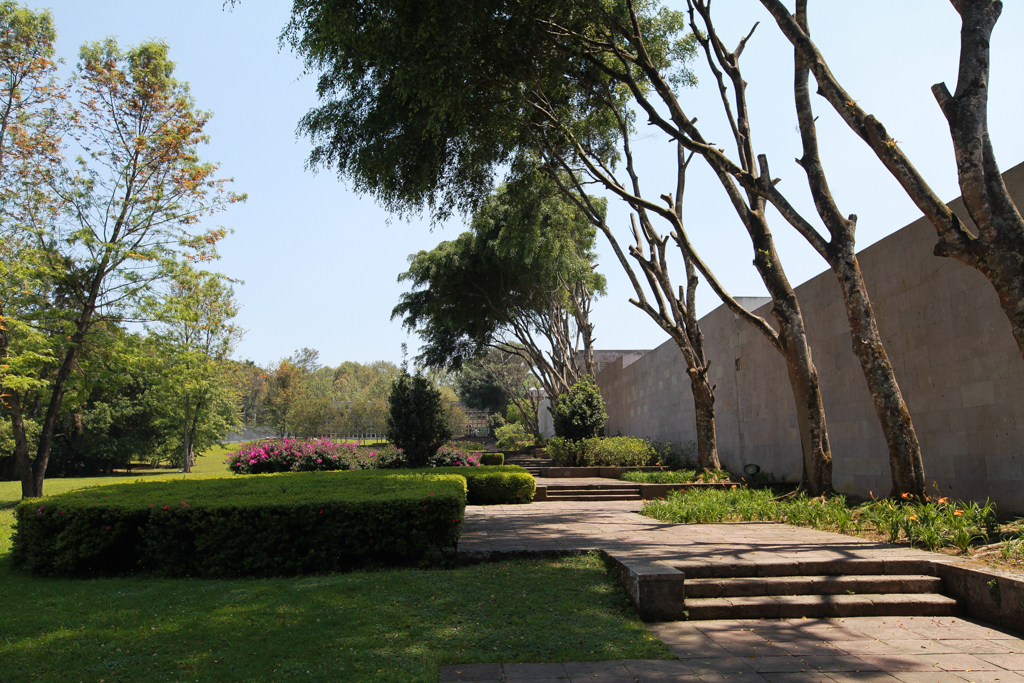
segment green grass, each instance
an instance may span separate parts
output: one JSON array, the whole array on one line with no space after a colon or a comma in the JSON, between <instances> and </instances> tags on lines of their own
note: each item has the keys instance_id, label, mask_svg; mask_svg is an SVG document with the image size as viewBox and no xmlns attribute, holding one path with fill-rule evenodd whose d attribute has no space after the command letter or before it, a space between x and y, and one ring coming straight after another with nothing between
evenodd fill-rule
<instances>
[{"instance_id":1,"label":"green grass","mask_svg":"<svg viewBox=\"0 0 1024 683\"><path fill-rule=\"evenodd\" d=\"M441 571L384 571L272 580L42 580L10 569L0 560L0 624L5 625L0 647L4 683L35 681L249 681L257 683L277 681L436 682L438 666L443 663L593 661L627 658L671 658L665 646L643 628L611 573L594 554L554 560L513 561Z\"/></svg>"},{"instance_id":2,"label":"green grass","mask_svg":"<svg viewBox=\"0 0 1024 683\"><path fill-rule=\"evenodd\" d=\"M669 523L711 523L737 521L774 521L844 533L872 530L891 543L904 542L933 551L946 547L965 553L974 545L1000 538L1001 531L993 504L959 501L951 501L947 498L924 502L912 501L873 500L856 506L850 506L842 495L823 500L803 495L779 498L769 489L752 489L741 487L724 490L692 490L670 493L666 500L648 501L641 513ZM1014 540L1005 541L1006 556L1014 554Z\"/></svg>"},{"instance_id":3,"label":"green grass","mask_svg":"<svg viewBox=\"0 0 1024 683\"><path fill-rule=\"evenodd\" d=\"M19 482L1 482L0 491L0 611L0 667L4 683L101 681L244 682L318 681L376 683L437 681L438 667L444 663L594 661L624 658L670 658L672 653L643 627L615 579L596 555L478 565L443 571L412 570L351 573L288 579L201 580L142 577L88 580L40 579L9 567L9 536L12 511L20 498ZM46 481L46 493L54 494L102 484L188 477L173 471L142 471L128 475ZM222 463L226 449L201 459L190 478L230 476Z\"/></svg>"},{"instance_id":4,"label":"green grass","mask_svg":"<svg viewBox=\"0 0 1024 683\"><path fill-rule=\"evenodd\" d=\"M677 523L713 523L735 521L778 521L796 525L843 532L856 528L853 510L846 505L845 497L837 496L822 502L802 496L777 501L773 492L767 489L750 489L742 486L734 489L692 489L685 491L671 492L665 500L647 501L640 513L663 521Z\"/></svg>"}]
</instances>

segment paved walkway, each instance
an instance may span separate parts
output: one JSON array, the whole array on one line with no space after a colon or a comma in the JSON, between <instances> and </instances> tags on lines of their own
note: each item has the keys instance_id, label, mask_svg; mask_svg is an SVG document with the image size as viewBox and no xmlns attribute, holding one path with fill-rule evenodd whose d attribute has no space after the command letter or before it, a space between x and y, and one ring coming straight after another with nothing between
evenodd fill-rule
<instances>
[{"instance_id":1,"label":"paved walkway","mask_svg":"<svg viewBox=\"0 0 1024 683\"><path fill-rule=\"evenodd\" d=\"M440 681L563 683L645 683L659 681L686 681L698 683L876 683L1024 683L1024 639L970 620L944 617L865 617L842 619L671 622L652 624L648 627L669 646L679 659L547 664L490 664L443 666ZM601 503L543 502L519 506L467 506L459 552L498 556L604 548L648 556L714 576L716 565L757 564L759 575L771 575L771 563L850 561L902 561L914 559L974 564L966 560L854 537L773 523L668 525L636 514L642 504L639 500Z\"/></svg>"},{"instance_id":2,"label":"paved walkway","mask_svg":"<svg viewBox=\"0 0 1024 683\"><path fill-rule=\"evenodd\" d=\"M670 647L678 659L545 664L486 664L442 666L440 680L485 683L650 683L671 681L696 683L910 683L1024 683L1024 640L980 624L956 618L898 617L880 618L863 617L838 620L782 620L675 622L649 625L652 631Z\"/></svg>"},{"instance_id":3,"label":"paved walkway","mask_svg":"<svg viewBox=\"0 0 1024 683\"><path fill-rule=\"evenodd\" d=\"M604 549L610 552L619 551L669 561L675 566L692 568L694 574L714 575L715 565L757 564L770 576L769 564L781 563L847 560L926 559L932 561L974 564L967 560L850 536L771 522L708 524L668 524L637 514L643 501L614 501L589 503L546 501L523 505L467 506L463 525L463 535L459 542L459 553L516 554L526 552Z\"/></svg>"}]
</instances>

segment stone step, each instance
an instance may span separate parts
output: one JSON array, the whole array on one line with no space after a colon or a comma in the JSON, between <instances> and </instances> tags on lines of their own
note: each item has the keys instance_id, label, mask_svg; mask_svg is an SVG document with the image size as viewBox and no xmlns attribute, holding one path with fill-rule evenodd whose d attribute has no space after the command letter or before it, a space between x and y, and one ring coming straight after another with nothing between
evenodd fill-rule
<instances>
[{"instance_id":1,"label":"stone step","mask_svg":"<svg viewBox=\"0 0 1024 683\"><path fill-rule=\"evenodd\" d=\"M546 484L549 490L593 491L615 490L616 491L634 491L639 493L640 487L634 484L624 483L600 483L598 484Z\"/></svg>"},{"instance_id":2,"label":"stone step","mask_svg":"<svg viewBox=\"0 0 1024 683\"><path fill-rule=\"evenodd\" d=\"M640 500L640 492L638 488L611 487L606 488L592 487L555 487L547 486L546 500L569 501L607 501Z\"/></svg>"},{"instance_id":3,"label":"stone step","mask_svg":"<svg viewBox=\"0 0 1024 683\"><path fill-rule=\"evenodd\" d=\"M959 604L952 598L932 593L922 594L888 593L884 594L836 595L757 596L706 598L686 598L685 603L689 620L697 620L783 618L835 618L873 616L953 616L959 614Z\"/></svg>"},{"instance_id":4,"label":"stone step","mask_svg":"<svg viewBox=\"0 0 1024 683\"><path fill-rule=\"evenodd\" d=\"M729 557L711 558L672 563L672 566L685 574L686 580L712 578L773 577L864 575L928 575L933 573L929 560L893 557L807 560L769 559L747 560Z\"/></svg>"},{"instance_id":5,"label":"stone step","mask_svg":"<svg viewBox=\"0 0 1024 683\"><path fill-rule=\"evenodd\" d=\"M617 494L598 497L586 495L566 494L568 495L552 496L549 495L546 499L548 501L592 502L623 501L638 501L642 499L638 495L632 495Z\"/></svg>"},{"instance_id":6,"label":"stone step","mask_svg":"<svg viewBox=\"0 0 1024 683\"><path fill-rule=\"evenodd\" d=\"M943 581L938 577L922 575L843 575L839 576L803 576L687 579L685 583L686 598L700 598L758 596L891 594L918 594L940 592Z\"/></svg>"}]
</instances>

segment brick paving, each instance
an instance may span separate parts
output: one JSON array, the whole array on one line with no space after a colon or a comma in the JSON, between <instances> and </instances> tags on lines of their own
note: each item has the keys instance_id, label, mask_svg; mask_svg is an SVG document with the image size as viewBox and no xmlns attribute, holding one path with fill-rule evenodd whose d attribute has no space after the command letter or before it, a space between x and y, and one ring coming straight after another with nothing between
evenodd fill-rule
<instances>
[{"instance_id":1,"label":"brick paving","mask_svg":"<svg viewBox=\"0 0 1024 683\"><path fill-rule=\"evenodd\" d=\"M737 620L694 622L669 622L648 625L652 632L665 642L679 659L540 664L476 664L443 666L440 678L441 682L512 683L650 683L671 681L697 683L918 683L1024 683L1024 639L990 627L958 618L898 617L863 617L843 619Z\"/></svg>"},{"instance_id":2,"label":"brick paving","mask_svg":"<svg viewBox=\"0 0 1024 683\"><path fill-rule=\"evenodd\" d=\"M443 666L440 681L475 681L479 683L583 683L642 683L667 681L755 683L1024 683L1024 640L1011 633L965 619L950 617L862 617L839 619L722 620L654 623L647 625L679 659L543 664L502 663ZM970 561L848 536L774 523L666 524L636 514L642 504L636 500L597 503L543 502L519 506L467 506L459 553L482 556L508 556L603 549L651 557L713 577L723 566L747 566L751 576L772 576L772 564L792 566L793 561L812 567L833 561L896 562L924 557L950 563Z\"/></svg>"},{"instance_id":3,"label":"brick paving","mask_svg":"<svg viewBox=\"0 0 1024 683\"><path fill-rule=\"evenodd\" d=\"M967 560L845 535L771 522L708 524L669 524L639 515L642 501L615 501L586 503L546 501L521 505L467 506L459 548L460 554L517 554L556 550L561 551L600 549L629 553L671 562L675 566L688 567L688 575L714 575L716 565L758 567L763 575L770 575L770 564L862 560L923 560L974 564Z\"/></svg>"}]
</instances>

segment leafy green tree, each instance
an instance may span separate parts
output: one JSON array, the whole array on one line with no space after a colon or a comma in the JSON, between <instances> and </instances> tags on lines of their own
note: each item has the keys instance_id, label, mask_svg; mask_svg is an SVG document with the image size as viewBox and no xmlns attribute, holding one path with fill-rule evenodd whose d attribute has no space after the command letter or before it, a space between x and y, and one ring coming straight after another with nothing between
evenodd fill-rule
<instances>
[{"instance_id":1,"label":"leafy green tree","mask_svg":"<svg viewBox=\"0 0 1024 683\"><path fill-rule=\"evenodd\" d=\"M239 423L239 417L226 361L243 333L232 321L239 311L231 288L220 274L197 270L186 264L179 264L175 270L166 295L150 304L151 317L156 321L148 326L162 350L166 363L169 392L176 397L180 439L182 467L186 473L191 471L199 437L203 448L223 438L231 427Z\"/></svg>"},{"instance_id":2,"label":"leafy green tree","mask_svg":"<svg viewBox=\"0 0 1024 683\"><path fill-rule=\"evenodd\" d=\"M463 363L456 390L461 400L465 406L472 409L488 411L493 413L504 412L509 400L503 388L483 365L479 359L471 359Z\"/></svg>"},{"instance_id":3,"label":"leafy green tree","mask_svg":"<svg viewBox=\"0 0 1024 683\"><path fill-rule=\"evenodd\" d=\"M650 79L655 72L681 87L696 83L686 64L694 55L695 42L679 35L686 22L680 13L665 11L652 2L591 2L587 0L499 2L379 0L371 2L297 0L285 37L320 77L318 88L323 104L305 115L299 126L316 144L309 163L333 168L359 190L371 194L388 209L403 214L427 209L436 220L477 210L503 172L508 180L527 178L539 169L604 234L637 293L632 301L673 338L683 354L694 395L700 463L718 468L713 393L696 313L697 271L713 279L693 253L681 223L681 201L668 195L669 209L642 196L629 145L635 117L634 98L651 92ZM621 245L604 219L604 206L586 191L596 184L627 203L641 219L634 229L635 244ZM686 286L677 288L669 274L666 247L675 237L684 262ZM647 71L628 61L638 45L652 62ZM666 236L655 231L652 214L672 223ZM619 179L611 173L619 161L626 160L629 176ZM684 163L680 163L678 190L683 188ZM544 385L554 399L561 392Z\"/></svg>"},{"instance_id":4,"label":"leafy green tree","mask_svg":"<svg viewBox=\"0 0 1024 683\"><path fill-rule=\"evenodd\" d=\"M554 408L553 415L556 434L564 438L575 441L596 437L601 433L608 418L604 402L599 389L591 377L587 376L579 380Z\"/></svg>"},{"instance_id":5,"label":"leafy green tree","mask_svg":"<svg viewBox=\"0 0 1024 683\"><path fill-rule=\"evenodd\" d=\"M529 363L549 396L555 401L581 374L593 372L593 324L588 320L592 297L604 291L605 279L594 271L594 229L587 217L540 174L531 174L496 191L472 218L471 229L456 239L410 257L410 268L399 280L412 282L412 291L403 295L392 317L402 317L404 326L419 333L425 342L418 360L430 367L460 367L466 361L496 348L520 356Z\"/></svg>"},{"instance_id":6,"label":"leafy green tree","mask_svg":"<svg viewBox=\"0 0 1024 683\"><path fill-rule=\"evenodd\" d=\"M146 291L173 273L175 263L216 258L215 244L227 233L222 229L196 231L199 218L222 210L241 197L225 191L227 181L215 179L216 166L200 161L197 148L208 140L203 130L211 115L196 109L186 84L176 80L165 43L148 42L123 51L113 39L82 46L67 123L66 155L75 161L61 163L39 179L44 196L19 194L15 200L22 203L21 215L35 217L9 225L16 238L40 245L40 258L54 278L50 305L26 313L33 325L46 326L53 363L38 377L45 378L45 387L25 391L5 389L16 440L22 441L20 422L38 407L41 429L34 459L25 447L18 451L24 497L42 496L45 473L62 406L77 366L92 345L96 325L132 317Z\"/></svg>"},{"instance_id":7,"label":"leafy green tree","mask_svg":"<svg viewBox=\"0 0 1024 683\"><path fill-rule=\"evenodd\" d=\"M268 370L269 377L267 383L265 401L266 425L272 428L281 436L286 436L294 430L291 423L293 405L298 401L301 394L302 375L300 369L293 364L287 358Z\"/></svg>"},{"instance_id":8,"label":"leafy green tree","mask_svg":"<svg viewBox=\"0 0 1024 683\"><path fill-rule=\"evenodd\" d=\"M440 390L421 374L411 375L404 371L392 384L388 399L387 433L389 441L404 451L410 467L425 467L429 457L435 454L440 447L450 440L452 433L446 419L445 408Z\"/></svg>"}]
</instances>

